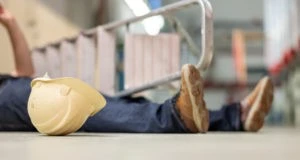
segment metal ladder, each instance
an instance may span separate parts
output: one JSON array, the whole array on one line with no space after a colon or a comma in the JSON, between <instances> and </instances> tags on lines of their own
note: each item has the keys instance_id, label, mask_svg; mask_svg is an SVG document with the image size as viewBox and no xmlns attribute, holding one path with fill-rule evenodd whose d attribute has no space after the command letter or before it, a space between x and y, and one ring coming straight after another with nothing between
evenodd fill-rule
<instances>
[{"instance_id":1,"label":"metal ladder","mask_svg":"<svg viewBox=\"0 0 300 160\"><path fill-rule=\"evenodd\" d=\"M123 26L128 26L131 24L152 16L169 14L176 11L195 5L199 5L201 9L201 40L201 55L196 67L202 71L206 70L210 65L213 55L213 13L211 5L208 0L184 0L158 9L141 16L133 17L128 19L110 23L88 30L82 32L78 35L49 44L42 47L36 48L32 51L32 54L37 74L36 76L40 76L46 72L49 72L50 76L55 77L66 76L77 77L88 83L100 91L112 95L120 97L129 95L153 88L159 85L166 84L176 80L180 79L180 72L176 72L157 80L137 87L127 89L116 94L114 90L116 65L114 64L116 51L115 46L116 45L114 31L115 30Z\"/></svg>"}]
</instances>

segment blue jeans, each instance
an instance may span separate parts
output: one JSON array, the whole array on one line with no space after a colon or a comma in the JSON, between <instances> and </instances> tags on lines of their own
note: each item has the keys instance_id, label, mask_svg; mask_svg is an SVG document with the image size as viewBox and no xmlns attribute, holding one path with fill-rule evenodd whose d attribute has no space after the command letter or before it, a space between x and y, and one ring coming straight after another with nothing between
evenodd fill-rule
<instances>
[{"instance_id":1,"label":"blue jeans","mask_svg":"<svg viewBox=\"0 0 300 160\"><path fill-rule=\"evenodd\" d=\"M118 132L141 133L188 133L190 132L184 125L175 106L176 96L167 100L161 104L154 103L144 98L133 98L129 97L123 98L117 98L105 96L107 103L106 107L95 115L89 118L80 130L88 132ZM31 90L30 86L31 78L19 78L5 77L5 81L0 75L0 101L0 131L36 131L30 120L27 110L27 102ZM219 111L210 111L210 131L243 131L240 118L240 108L239 103L223 106Z\"/></svg>"}]
</instances>

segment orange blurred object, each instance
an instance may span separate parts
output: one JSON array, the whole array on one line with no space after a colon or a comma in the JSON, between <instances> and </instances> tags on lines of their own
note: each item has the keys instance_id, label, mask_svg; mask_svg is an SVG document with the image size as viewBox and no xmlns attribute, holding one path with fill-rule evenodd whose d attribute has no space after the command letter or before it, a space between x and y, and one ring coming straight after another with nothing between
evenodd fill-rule
<instances>
[{"instance_id":1,"label":"orange blurred object","mask_svg":"<svg viewBox=\"0 0 300 160\"><path fill-rule=\"evenodd\" d=\"M237 79L238 83L242 86L240 87L246 86L247 82L247 70L246 59L246 55L245 36L243 32L243 31L236 29L232 31L232 51L234 59L235 66Z\"/></svg>"}]
</instances>

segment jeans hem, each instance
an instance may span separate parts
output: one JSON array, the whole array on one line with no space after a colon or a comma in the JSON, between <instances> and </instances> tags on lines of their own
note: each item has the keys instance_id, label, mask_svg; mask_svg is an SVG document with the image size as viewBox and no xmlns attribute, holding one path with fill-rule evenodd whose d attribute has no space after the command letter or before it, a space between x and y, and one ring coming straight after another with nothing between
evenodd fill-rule
<instances>
[{"instance_id":1,"label":"jeans hem","mask_svg":"<svg viewBox=\"0 0 300 160\"><path fill-rule=\"evenodd\" d=\"M179 93L177 93L171 100L171 105L172 103L171 107L171 111L179 125L183 131L187 133L191 133L191 132L184 124L181 118L180 117L179 111L177 110L176 105L176 100L178 99L179 95Z\"/></svg>"},{"instance_id":2,"label":"jeans hem","mask_svg":"<svg viewBox=\"0 0 300 160\"><path fill-rule=\"evenodd\" d=\"M236 124L239 131L245 131L241 118L241 113L242 115L241 111L241 107L242 109L241 103L238 103L237 106L238 107L237 111L239 116L235 116L237 117L236 122L237 120L237 124Z\"/></svg>"}]
</instances>

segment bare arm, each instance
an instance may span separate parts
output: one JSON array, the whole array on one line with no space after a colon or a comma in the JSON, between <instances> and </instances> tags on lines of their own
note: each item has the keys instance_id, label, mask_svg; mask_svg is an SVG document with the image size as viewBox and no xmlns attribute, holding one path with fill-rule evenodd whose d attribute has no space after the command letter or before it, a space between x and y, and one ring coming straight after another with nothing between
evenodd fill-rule
<instances>
[{"instance_id":1,"label":"bare arm","mask_svg":"<svg viewBox=\"0 0 300 160\"><path fill-rule=\"evenodd\" d=\"M7 30L12 44L14 56L15 70L12 74L14 76L33 76L34 72L34 69L30 53L30 50L27 43L25 38L14 17L6 10L2 7L1 2L0 5L0 23L4 25L4 26Z\"/></svg>"}]
</instances>

